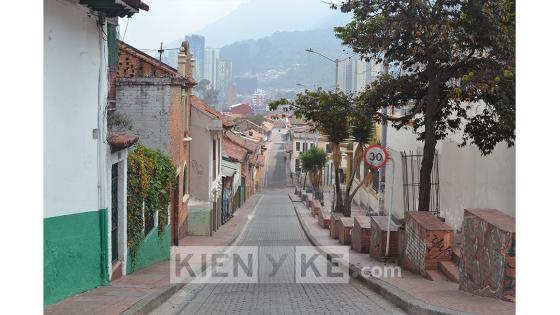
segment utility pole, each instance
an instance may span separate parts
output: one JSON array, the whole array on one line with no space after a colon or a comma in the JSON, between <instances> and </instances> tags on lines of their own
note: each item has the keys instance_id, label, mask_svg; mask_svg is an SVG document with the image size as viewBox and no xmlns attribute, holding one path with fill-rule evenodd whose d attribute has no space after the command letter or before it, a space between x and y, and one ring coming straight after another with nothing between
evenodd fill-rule
<instances>
[{"instance_id":1,"label":"utility pole","mask_svg":"<svg viewBox=\"0 0 560 315\"><path fill-rule=\"evenodd\" d=\"M386 167L379 168L379 207L378 211L381 213L385 213L385 171ZM387 109L385 106L382 110L383 118L382 120L380 145L386 148L387 144L387 122L386 117L387 113ZM384 71L386 75L388 72L388 64L384 64Z\"/></svg>"},{"instance_id":2,"label":"utility pole","mask_svg":"<svg viewBox=\"0 0 560 315\"><path fill-rule=\"evenodd\" d=\"M162 55L164 51L163 46L163 42L161 42L160 45L160 49L158 50L159 56L159 60L161 63L162 59Z\"/></svg>"},{"instance_id":3,"label":"utility pole","mask_svg":"<svg viewBox=\"0 0 560 315\"><path fill-rule=\"evenodd\" d=\"M339 61L341 61L337 58L336 60L335 58L335 91L338 91L339 87L338 75L339 65Z\"/></svg>"}]
</instances>

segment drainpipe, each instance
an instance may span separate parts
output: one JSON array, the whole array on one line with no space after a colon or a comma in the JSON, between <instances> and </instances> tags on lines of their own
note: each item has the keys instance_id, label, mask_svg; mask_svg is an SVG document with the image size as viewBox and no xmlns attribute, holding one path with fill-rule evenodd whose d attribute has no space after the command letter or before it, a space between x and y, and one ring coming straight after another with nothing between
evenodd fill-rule
<instances>
[{"instance_id":1,"label":"drainpipe","mask_svg":"<svg viewBox=\"0 0 560 315\"><path fill-rule=\"evenodd\" d=\"M97 161L98 181L97 185L98 189L98 210L103 209L100 219L100 230L101 236L100 240L101 250L101 269L102 283L107 283L109 280L109 259L108 255L109 249L108 241L109 237L109 221L107 200L106 196L107 192L107 184L106 175L107 169L106 165L107 159L106 140L107 136L106 123L106 114L107 88L108 84L107 79L108 74L107 69L107 53L105 49L107 42L103 40L102 34L98 32L99 37L100 63L98 77L98 107L97 128L94 132L94 138L97 137ZM98 22L106 34L107 31L106 21L104 17L99 17Z\"/></svg>"}]
</instances>

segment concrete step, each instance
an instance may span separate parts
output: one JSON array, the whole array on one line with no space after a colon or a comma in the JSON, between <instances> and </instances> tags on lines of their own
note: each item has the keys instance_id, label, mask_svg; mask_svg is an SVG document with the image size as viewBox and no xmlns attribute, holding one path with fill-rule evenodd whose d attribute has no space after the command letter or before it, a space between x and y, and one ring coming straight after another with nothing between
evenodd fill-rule
<instances>
[{"instance_id":1,"label":"concrete step","mask_svg":"<svg viewBox=\"0 0 560 315\"><path fill-rule=\"evenodd\" d=\"M459 247L455 246L452 251L452 260L455 264L459 265L460 260L462 256L461 253L461 251Z\"/></svg>"},{"instance_id":2,"label":"concrete step","mask_svg":"<svg viewBox=\"0 0 560 315\"><path fill-rule=\"evenodd\" d=\"M451 281L457 283L459 282L459 269L457 264L456 264L452 261L440 261L438 265L439 266L439 270Z\"/></svg>"},{"instance_id":3,"label":"concrete step","mask_svg":"<svg viewBox=\"0 0 560 315\"><path fill-rule=\"evenodd\" d=\"M447 278L438 270L427 270L426 273L426 277L430 280L439 282L446 281L447 281Z\"/></svg>"}]
</instances>

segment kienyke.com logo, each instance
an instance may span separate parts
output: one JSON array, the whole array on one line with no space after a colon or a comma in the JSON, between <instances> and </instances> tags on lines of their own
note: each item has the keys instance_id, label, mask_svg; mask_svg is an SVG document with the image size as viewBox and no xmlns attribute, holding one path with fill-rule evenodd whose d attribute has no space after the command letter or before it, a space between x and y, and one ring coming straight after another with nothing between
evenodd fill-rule
<instances>
[{"instance_id":1,"label":"kienyke.com logo","mask_svg":"<svg viewBox=\"0 0 560 315\"><path fill-rule=\"evenodd\" d=\"M170 267L170 283L348 283L350 279L349 264L349 246L343 246L231 246L224 250L224 247L214 246L179 246L171 248ZM370 266L368 276L374 274ZM400 276L400 270L398 270L395 275Z\"/></svg>"}]
</instances>

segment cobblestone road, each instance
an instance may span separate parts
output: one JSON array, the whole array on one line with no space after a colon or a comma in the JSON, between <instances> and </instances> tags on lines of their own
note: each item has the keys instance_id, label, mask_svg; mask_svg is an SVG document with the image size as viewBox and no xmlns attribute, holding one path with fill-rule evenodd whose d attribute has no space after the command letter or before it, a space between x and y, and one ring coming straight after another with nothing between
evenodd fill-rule
<instances>
[{"instance_id":1,"label":"cobblestone road","mask_svg":"<svg viewBox=\"0 0 560 315\"><path fill-rule=\"evenodd\" d=\"M293 259L289 258L270 283L233 284L229 283L207 284L188 284L152 313L155 314L335 314L405 314L404 312L361 284L353 280L348 284L317 283L309 284L293 283ZM270 147L268 165L265 183L266 189L262 191L263 197L257 205L254 215L243 234L235 245L246 246L260 246L259 258L266 252L277 260L286 249L295 246L311 246L300 225L288 196L286 188L286 165L284 159L284 146L279 132L276 128L273 133L273 142ZM259 274L267 274L272 270L259 270Z\"/></svg>"}]
</instances>

